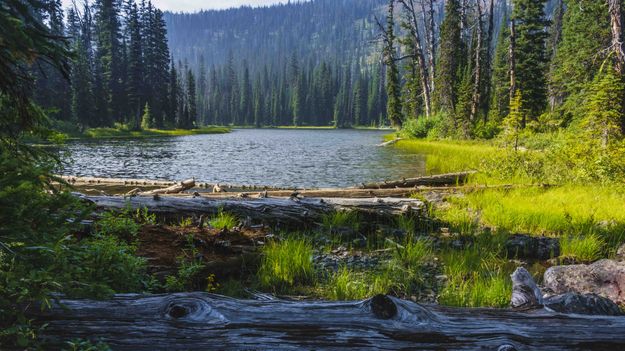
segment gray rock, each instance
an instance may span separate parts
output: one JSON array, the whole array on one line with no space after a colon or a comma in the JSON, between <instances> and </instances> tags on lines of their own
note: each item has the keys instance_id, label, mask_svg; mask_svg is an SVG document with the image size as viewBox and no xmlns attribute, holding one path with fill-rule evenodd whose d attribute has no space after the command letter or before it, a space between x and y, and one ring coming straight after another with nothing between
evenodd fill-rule
<instances>
[{"instance_id":1,"label":"gray rock","mask_svg":"<svg viewBox=\"0 0 625 351\"><path fill-rule=\"evenodd\" d=\"M563 294L571 292L581 294L595 294L607 298L615 303L619 305L625 304L625 262L621 262L614 260L604 259L588 265L583 264L563 266L555 266L548 269L544 275L544 286L555 294Z\"/></svg>"},{"instance_id":2,"label":"gray rock","mask_svg":"<svg viewBox=\"0 0 625 351\"><path fill-rule=\"evenodd\" d=\"M625 244L621 245L623 246L620 246L616 253L616 255L615 259L619 261L625 261Z\"/></svg>"},{"instance_id":3,"label":"gray rock","mask_svg":"<svg viewBox=\"0 0 625 351\"><path fill-rule=\"evenodd\" d=\"M571 313L591 315L603 315L618 316L623 314L619 307L611 300L601 296L594 294L565 293L565 294L558 295L545 299L544 306L554 311L562 313Z\"/></svg>"},{"instance_id":4,"label":"gray rock","mask_svg":"<svg viewBox=\"0 0 625 351\"><path fill-rule=\"evenodd\" d=\"M515 270L511 276L513 287L510 305L514 308L532 308L541 306L543 303L542 294L530 273L524 267L520 267Z\"/></svg>"},{"instance_id":5,"label":"gray rock","mask_svg":"<svg viewBox=\"0 0 625 351\"><path fill-rule=\"evenodd\" d=\"M505 245L509 258L531 259L546 260L560 255L560 247L559 240L555 238L543 237L538 237L522 234L515 234L509 238Z\"/></svg>"}]
</instances>

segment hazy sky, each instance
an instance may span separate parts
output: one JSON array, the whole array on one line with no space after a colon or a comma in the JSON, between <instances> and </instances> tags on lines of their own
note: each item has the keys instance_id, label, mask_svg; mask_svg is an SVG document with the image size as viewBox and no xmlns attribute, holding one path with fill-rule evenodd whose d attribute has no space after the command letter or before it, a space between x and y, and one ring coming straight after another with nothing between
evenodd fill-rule
<instances>
[{"instance_id":1,"label":"hazy sky","mask_svg":"<svg viewBox=\"0 0 625 351\"><path fill-rule=\"evenodd\" d=\"M154 5L162 10L193 12L203 9L221 9L246 5L257 6L274 4L281 2L285 2L288 0L151 0ZM62 0L65 7L70 6L73 0ZM77 0L77 3L81 4L83 0Z\"/></svg>"}]
</instances>

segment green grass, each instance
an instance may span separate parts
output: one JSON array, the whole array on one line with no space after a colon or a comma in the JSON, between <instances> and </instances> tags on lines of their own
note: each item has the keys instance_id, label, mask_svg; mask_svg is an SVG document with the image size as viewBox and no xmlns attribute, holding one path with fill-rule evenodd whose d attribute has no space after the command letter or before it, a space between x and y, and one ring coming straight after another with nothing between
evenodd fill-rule
<instances>
[{"instance_id":1,"label":"green grass","mask_svg":"<svg viewBox=\"0 0 625 351\"><path fill-rule=\"evenodd\" d=\"M322 225L324 229L330 230L334 228L347 227L358 231L359 225L359 221L358 214L354 212L350 211L337 211L327 214L322 217Z\"/></svg>"},{"instance_id":2,"label":"green grass","mask_svg":"<svg viewBox=\"0 0 625 351\"><path fill-rule=\"evenodd\" d=\"M263 288L269 289L275 292L282 292L287 290L297 284L314 284L315 272L312 259L313 253L312 245L307 239L292 238L288 238L278 242L272 242L268 244L263 248L262 253L261 264L258 273L259 282Z\"/></svg>"},{"instance_id":3,"label":"green grass","mask_svg":"<svg viewBox=\"0 0 625 351\"><path fill-rule=\"evenodd\" d=\"M238 220L236 216L222 211L219 211L216 217L211 218L209 221L210 226L217 229L225 229L230 230L238 224Z\"/></svg>"},{"instance_id":4,"label":"green grass","mask_svg":"<svg viewBox=\"0 0 625 351\"><path fill-rule=\"evenodd\" d=\"M448 280L446 285L442 290L439 297L439 303L450 306L473 307L505 307L509 302L512 289L510 275L515 267L505 259L497 255L501 242L500 238L487 236L483 233L472 246L462 250L450 250L442 253L443 271Z\"/></svg>"},{"instance_id":5,"label":"green grass","mask_svg":"<svg viewBox=\"0 0 625 351\"><path fill-rule=\"evenodd\" d=\"M150 138L157 137L180 136L203 134L221 134L230 132L230 128L225 127L210 126L212 127L204 127L196 129L186 130L179 129L167 130L152 129L139 131L132 131L121 128L91 128L86 130L79 138L96 139L100 139L109 138L113 139L118 138Z\"/></svg>"},{"instance_id":6,"label":"green grass","mask_svg":"<svg viewBox=\"0 0 625 351\"><path fill-rule=\"evenodd\" d=\"M561 256L574 257L583 262L592 262L597 260L602 257L605 244L599 236L595 234L591 234L583 236L571 236L565 237L560 240L561 246Z\"/></svg>"},{"instance_id":7,"label":"green grass","mask_svg":"<svg viewBox=\"0 0 625 351\"><path fill-rule=\"evenodd\" d=\"M344 267L342 267L332 275L328 284L327 291L327 298L333 300L357 300L367 298L370 294L369 287L361 276L357 276L355 273Z\"/></svg>"},{"instance_id":8,"label":"green grass","mask_svg":"<svg viewBox=\"0 0 625 351\"><path fill-rule=\"evenodd\" d=\"M607 244L606 249L612 251L625 242L625 190L618 186L598 186L567 185L560 187L543 188L537 187L527 187L512 189L488 189L470 192L463 197L450 198L450 208L437 212L440 218L463 231L470 232L475 230L477 223L501 230L550 236L595 235Z\"/></svg>"}]
</instances>

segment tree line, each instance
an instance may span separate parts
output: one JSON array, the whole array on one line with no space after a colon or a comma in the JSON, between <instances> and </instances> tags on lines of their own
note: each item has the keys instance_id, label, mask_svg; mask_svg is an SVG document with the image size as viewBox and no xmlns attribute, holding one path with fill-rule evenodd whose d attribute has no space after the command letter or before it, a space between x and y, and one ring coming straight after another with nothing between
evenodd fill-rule
<instances>
[{"instance_id":1,"label":"tree line","mask_svg":"<svg viewBox=\"0 0 625 351\"><path fill-rule=\"evenodd\" d=\"M86 1L80 6L75 4L68 9L65 17L60 0L43 1L43 6L37 8L37 14L48 27L53 35L67 37L73 54L70 64L70 81L65 80L59 73L43 61L33 68L35 83L33 94L36 102L49 110L55 119L78 125L82 128L122 125L132 129L149 128L189 128L194 125L197 113L193 72L189 69L180 72L169 53L166 27L162 12L149 1L142 0L138 3L134 0L96 0L92 3Z\"/></svg>"},{"instance_id":2,"label":"tree line","mask_svg":"<svg viewBox=\"0 0 625 351\"><path fill-rule=\"evenodd\" d=\"M387 103L388 118L394 125L417 124L436 126L437 135L465 138L491 137L503 131L518 143L518 135L526 131L545 132L568 128L584 131L603 145L622 138L625 125L623 78L625 63L623 44L623 5L621 0L510 0L506 1L484 0L445 0L443 21L438 26L436 0L389 0L386 21L378 21L383 47L382 53L386 67Z\"/></svg>"}]
</instances>

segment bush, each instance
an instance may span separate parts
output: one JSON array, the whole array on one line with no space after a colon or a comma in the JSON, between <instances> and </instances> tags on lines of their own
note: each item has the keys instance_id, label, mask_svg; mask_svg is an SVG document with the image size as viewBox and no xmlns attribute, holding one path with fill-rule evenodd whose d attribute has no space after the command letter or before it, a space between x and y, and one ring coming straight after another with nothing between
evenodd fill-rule
<instances>
[{"instance_id":1,"label":"bush","mask_svg":"<svg viewBox=\"0 0 625 351\"><path fill-rule=\"evenodd\" d=\"M407 137L418 138L436 137L438 133L436 131L440 126L442 122L441 116L436 115L429 118L422 116L416 119L412 118L404 122L402 130L402 134Z\"/></svg>"}]
</instances>

